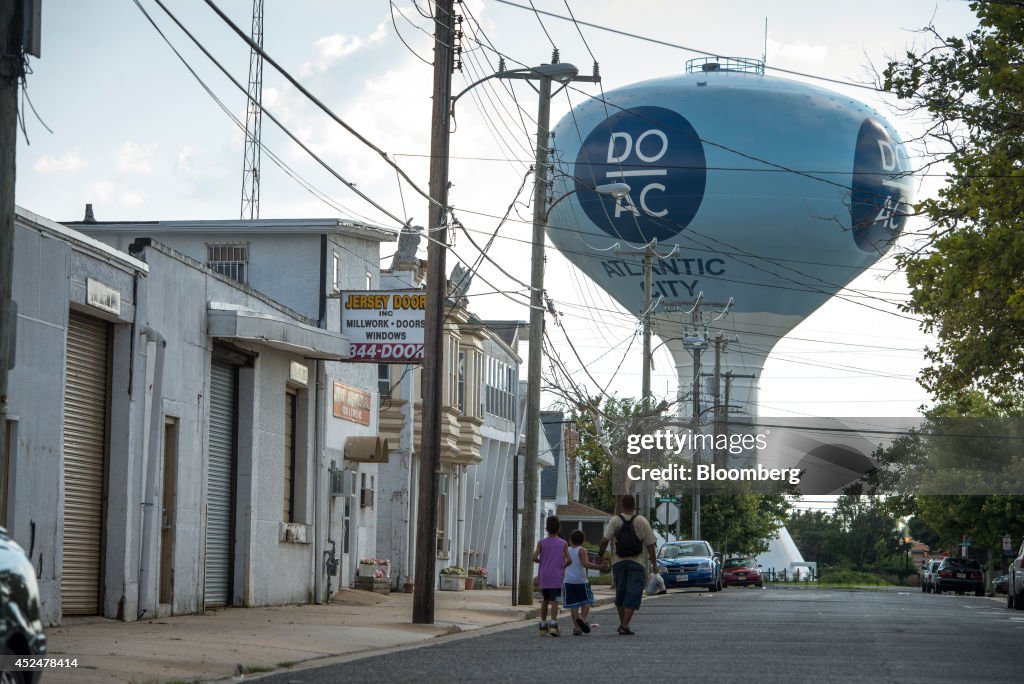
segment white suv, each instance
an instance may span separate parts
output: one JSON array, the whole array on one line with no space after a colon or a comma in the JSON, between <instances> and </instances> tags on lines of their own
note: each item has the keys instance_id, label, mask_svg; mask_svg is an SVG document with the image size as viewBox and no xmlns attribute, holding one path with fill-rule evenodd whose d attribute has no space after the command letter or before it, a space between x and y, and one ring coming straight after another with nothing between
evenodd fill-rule
<instances>
[{"instance_id":1,"label":"white suv","mask_svg":"<svg viewBox=\"0 0 1024 684\"><path fill-rule=\"evenodd\" d=\"M1024 610L1024 541L1023 539L1015 557L1011 563L1008 572L1007 601L1007 607L1019 610Z\"/></svg>"}]
</instances>

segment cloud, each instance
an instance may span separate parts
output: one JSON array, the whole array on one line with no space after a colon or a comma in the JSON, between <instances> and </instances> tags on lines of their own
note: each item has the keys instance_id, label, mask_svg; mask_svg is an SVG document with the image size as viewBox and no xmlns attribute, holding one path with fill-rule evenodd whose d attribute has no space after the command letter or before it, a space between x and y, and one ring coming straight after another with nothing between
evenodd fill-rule
<instances>
[{"instance_id":1,"label":"cloud","mask_svg":"<svg viewBox=\"0 0 1024 684\"><path fill-rule=\"evenodd\" d=\"M88 199L92 202L98 202L109 201L115 192L116 187L114 183L110 181L97 181L85 187Z\"/></svg>"},{"instance_id":2,"label":"cloud","mask_svg":"<svg viewBox=\"0 0 1024 684\"><path fill-rule=\"evenodd\" d=\"M121 206L130 207L142 205L144 200L143 196L137 193L127 192L121 195L119 199L119 203Z\"/></svg>"},{"instance_id":3,"label":"cloud","mask_svg":"<svg viewBox=\"0 0 1024 684\"><path fill-rule=\"evenodd\" d=\"M33 166L34 170L41 173L62 172L74 172L86 168L87 164L76 152L68 152L62 156L57 157L46 155L36 160Z\"/></svg>"},{"instance_id":4,"label":"cloud","mask_svg":"<svg viewBox=\"0 0 1024 684\"><path fill-rule=\"evenodd\" d=\"M317 40L314 46L315 55L312 61L308 61L302 64L299 71L300 77L306 77L316 72L322 72L327 70L335 63L360 49L366 42L358 36L347 36L336 34Z\"/></svg>"},{"instance_id":5,"label":"cloud","mask_svg":"<svg viewBox=\"0 0 1024 684\"><path fill-rule=\"evenodd\" d=\"M120 172L127 173L148 174L153 171L149 159L156 146L152 144L146 145L140 145L127 140L117 151L115 157L116 169Z\"/></svg>"},{"instance_id":6,"label":"cloud","mask_svg":"<svg viewBox=\"0 0 1024 684\"><path fill-rule=\"evenodd\" d=\"M767 42L767 55L770 62L777 59L810 64L820 64L825 62L828 51L827 45L813 45L800 41L789 43L783 43L769 38Z\"/></svg>"}]
</instances>

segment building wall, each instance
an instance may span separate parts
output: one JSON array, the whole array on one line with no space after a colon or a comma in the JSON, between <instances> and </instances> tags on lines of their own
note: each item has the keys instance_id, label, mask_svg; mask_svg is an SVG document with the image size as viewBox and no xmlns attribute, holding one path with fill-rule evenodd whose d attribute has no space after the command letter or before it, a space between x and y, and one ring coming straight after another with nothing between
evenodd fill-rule
<instances>
[{"instance_id":1,"label":"building wall","mask_svg":"<svg viewBox=\"0 0 1024 684\"><path fill-rule=\"evenodd\" d=\"M261 233L257 227L248 232L218 232L213 224L206 233L176 231L157 224L139 224L128 229L97 224L78 226L115 247L126 249L139 237L152 237L204 264L207 256L206 243L249 243L248 285L330 331L340 331L340 290L366 290L368 272L372 287L379 286L379 240L339 233L326 226L323 232ZM310 493L313 519L328 522L311 530L311 545L317 571L311 594L316 602L326 597L326 575L322 559L333 538L341 558L345 531L348 526L349 554L341 560L341 587L353 584L358 557L376 556L377 496L372 507L361 507L358 496L332 497L329 491L329 469L332 461L349 472L358 484L364 475L377 479L377 466L344 461L344 449L348 437L377 434L376 364L341 362L324 362L318 365L310 363L310 378L315 384L313 413L319 412L321 428L314 440L322 455L312 466L315 487ZM362 425L333 416L332 399L334 381L372 393L370 425ZM335 253L339 259L337 291L335 287L333 263ZM337 579L331 581L333 591L340 586ZM346 523L346 497L350 515Z\"/></svg>"},{"instance_id":2,"label":"building wall","mask_svg":"<svg viewBox=\"0 0 1024 684\"><path fill-rule=\"evenodd\" d=\"M13 296L18 305L16 363L10 374L9 412L16 419L14 449L10 458L6 523L14 538L24 547L37 570L44 623L53 625L60 620L60 583L64 521L63 460L63 423L66 357L65 350L69 312L72 308L113 323L111 377L118 378L110 389L110 415L114 417L108 426L108 509L106 518L103 587L104 615L133 615L134 601L130 594L138 574L138 549L133 531L137 526L138 508L130 499L140 476L137 450L142 404L136 401L142 387L144 366L132 357L132 323L135 317L135 291L145 286L140 276L146 265L84 239L51 222L19 209L15 220ZM86 304L86 278L97 280L120 293L121 311L114 316Z\"/></svg>"},{"instance_id":3,"label":"building wall","mask_svg":"<svg viewBox=\"0 0 1024 684\"><path fill-rule=\"evenodd\" d=\"M207 302L223 302L279 317L288 317L286 310L195 263L189 264L157 247L147 248L142 254L151 267L143 322L165 336L162 413L178 420L178 451L176 479L173 613L189 613L202 611L205 555L205 518L210 366L214 340L207 336ZM238 399L234 599L235 605L264 605L309 601L313 590L311 533L305 543L282 541L285 402L290 362L307 363L302 357L250 342L228 341L235 349L253 354L252 368L240 371ZM313 457L313 413L300 410L303 419L297 426L296 471L309 472ZM296 516L308 525L313 522L308 502L312 497L312 478L305 477L295 486L302 505ZM155 584L142 588L154 603ZM298 387L304 402L308 402L308 390ZM162 460L155 460L150 467L162 468ZM149 345L146 353L155 354L155 346Z\"/></svg>"},{"instance_id":4,"label":"building wall","mask_svg":"<svg viewBox=\"0 0 1024 684\"><path fill-rule=\"evenodd\" d=\"M319 315L320 241L317 235L259 235L211 232L207 233L172 232L157 225L140 224L136 232L105 232L102 223L91 226L78 226L90 234L124 252L129 252L132 242L139 237L150 237L203 264L207 262L207 243L249 243L249 259L247 284L307 318L316 320Z\"/></svg>"}]
</instances>

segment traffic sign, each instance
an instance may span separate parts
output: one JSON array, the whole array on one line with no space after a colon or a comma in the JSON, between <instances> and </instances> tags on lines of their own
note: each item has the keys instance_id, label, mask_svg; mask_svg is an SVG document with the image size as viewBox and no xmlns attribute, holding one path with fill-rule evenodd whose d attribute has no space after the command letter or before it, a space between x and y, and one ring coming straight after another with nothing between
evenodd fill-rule
<instances>
[{"instance_id":1,"label":"traffic sign","mask_svg":"<svg viewBox=\"0 0 1024 684\"><path fill-rule=\"evenodd\" d=\"M656 511L658 520L667 527L675 524L679 518L679 508L675 503L669 502L666 502L658 504Z\"/></svg>"},{"instance_id":2,"label":"traffic sign","mask_svg":"<svg viewBox=\"0 0 1024 684\"><path fill-rule=\"evenodd\" d=\"M658 504L666 503L670 503L677 504L681 503L681 498L677 496L661 496L656 498Z\"/></svg>"}]
</instances>

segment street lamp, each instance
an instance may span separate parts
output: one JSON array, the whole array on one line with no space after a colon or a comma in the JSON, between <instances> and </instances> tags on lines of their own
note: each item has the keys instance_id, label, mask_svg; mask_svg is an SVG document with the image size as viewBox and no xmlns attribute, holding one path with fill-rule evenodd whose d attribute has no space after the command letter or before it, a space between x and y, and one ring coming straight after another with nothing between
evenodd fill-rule
<instances>
[{"instance_id":1,"label":"street lamp","mask_svg":"<svg viewBox=\"0 0 1024 684\"><path fill-rule=\"evenodd\" d=\"M700 409L699 386L701 352L708 347L708 340L705 336L689 335L683 337L683 348L692 352L694 360L693 367L692 398L693 403L691 433L695 435L699 429ZM697 477L698 449L694 449L693 456L693 470L692 523L692 538L701 539L700 526L700 512L701 508L699 478Z\"/></svg>"},{"instance_id":2,"label":"street lamp","mask_svg":"<svg viewBox=\"0 0 1024 684\"><path fill-rule=\"evenodd\" d=\"M550 103L553 82L563 87L572 82L599 82L596 65L592 76L579 76L579 69L570 63L561 63L555 50L550 64L511 70L500 69L495 76L499 78L536 81L539 98L535 162L535 176L531 266L531 286L529 332L528 387L526 424L527 430L523 515L524 526L520 548L520 558L528 558L532 554L537 524L537 475L540 415L540 382L542 362L543 304L544 229L550 208L545 206L548 196L548 163ZM532 567L523 562L519 568L517 599L520 605L531 605L533 596ZM621 190L620 184L610 184Z\"/></svg>"},{"instance_id":3,"label":"street lamp","mask_svg":"<svg viewBox=\"0 0 1024 684\"><path fill-rule=\"evenodd\" d=\"M615 182L589 187L579 187L559 197L545 208L547 196L546 173L540 174L542 153L546 170L546 147L542 150L540 130L547 130L548 107L542 104L538 125L538 171L536 184L531 265L528 374L527 378L526 455L524 474L523 530L519 558L530 558L535 541L536 524L538 519L536 505L538 482L541 377L544 310L542 300L544 284L544 230L553 207L572 195L582 191L590 191L619 199L630 194L630 187L627 183ZM532 605L532 567L523 562L518 569L517 601L521 605ZM513 539L517 531L516 513L518 506L518 455L516 455L513 470ZM550 80L546 95L550 99ZM542 95L546 91L542 83Z\"/></svg>"}]
</instances>

